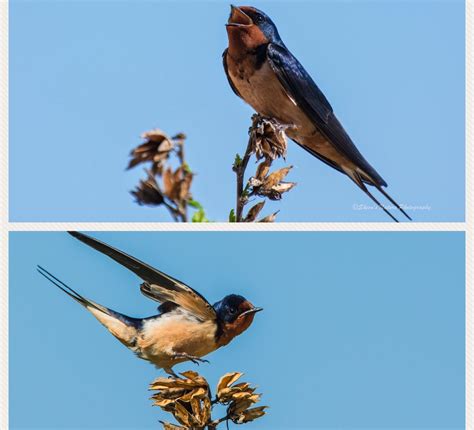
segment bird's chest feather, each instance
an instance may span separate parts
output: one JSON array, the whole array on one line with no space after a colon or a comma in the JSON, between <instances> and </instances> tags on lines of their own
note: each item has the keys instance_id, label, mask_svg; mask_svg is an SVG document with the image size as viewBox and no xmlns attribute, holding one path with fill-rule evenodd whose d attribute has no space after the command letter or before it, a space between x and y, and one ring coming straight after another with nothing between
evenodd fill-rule
<instances>
[{"instance_id":1,"label":"bird's chest feather","mask_svg":"<svg viewBox=\"0 0 474 430\"><path fill-rule=\"evenodd\" d=\"M216 349L215 336L217 327L215 323L211 321L202 322L185 312L170 312L170 313L162 315L153 320L147 321L144 325L137 343L141 357L162 366L166 365L173 353L185 353L197 356L203 356L211 352Z\"/></svg>"},{"instance_id":2,"label":"bird's chest feather","mask_svg":"<svg viewBox=\"0 0 474 430\"><path fill-rule=\"evenodd\" d=\"M227 58L228 72L231 80L243 99L257 112L264 116L275 118L281 122L287 124L292 124L299 128L305 126L307 119L297 107L295 102L287 94L274 72L266 61L259 65L256 58L250 54L237 61L228 54Z\"/></svg>"}]
</instances>

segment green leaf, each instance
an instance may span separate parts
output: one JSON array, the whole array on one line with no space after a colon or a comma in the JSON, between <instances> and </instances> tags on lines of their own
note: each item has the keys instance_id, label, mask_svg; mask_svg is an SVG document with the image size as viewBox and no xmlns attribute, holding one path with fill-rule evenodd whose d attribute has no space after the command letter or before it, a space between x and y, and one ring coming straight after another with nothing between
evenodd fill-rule
<instances>
[{"instance_id":1,"label":"green leaf","mask_svg":"<svg viewBox=\"0 0 474 430\"><path fill-rule=\"evenodd\" d=\"M203 207L198 201L191 199L189 200L188 201L188 205L196 209L203 209Z\"/></svg>"},{"instance_id":2,"label":"green leaf","mask_svg":"<svg viewBox=\"0 0 474 430\"><path fill-rule=\"evenodd\" d=\"M229 222L236 222L236 217L234 209L231 209L230 213L229 214Z\"/></svg>"},{"instance_id":3,"label":"green leaf","mask_svg":"<svg viewBox=\"0 0 474 430\"><path fill-rule=\"evenodd\" d=\"M198 223L209 222L205 214L205 211L201 208L193 214L192 218L192 222Z\"/></svg>"},{"instance_id":4,"label":"green leaf","mask_svg":"<svg viewBox=\"0 0 474 430\"><path fill-rule=\"evenodd\" d=\"M250 191L251 187L249 183L248 182L242 192L242 195L241 196L245 198L245 197L249 197L250 195Z\"/></svg>"},{"instance_id":5,"label":"green leaf","mask_svg":"<svg viewBox=\"0 0 474 430\"><path fill-rule=\"evenodd\" d=\"M235 157L234 163L233 166L234 169L240 166L242 162L242 159L238 153L237 153Z\"/></svg>"},{"instance_id":6,"label":"green leaf","mask_svg":"<svg viewBox=\"0 0 474 430\"><path fill-rule=\"evenodd\" d=\"M184 171L187 173L191 174L192 172L188 164L186 163L184 163L183 166Z\"/></svg>"}]
</instances>

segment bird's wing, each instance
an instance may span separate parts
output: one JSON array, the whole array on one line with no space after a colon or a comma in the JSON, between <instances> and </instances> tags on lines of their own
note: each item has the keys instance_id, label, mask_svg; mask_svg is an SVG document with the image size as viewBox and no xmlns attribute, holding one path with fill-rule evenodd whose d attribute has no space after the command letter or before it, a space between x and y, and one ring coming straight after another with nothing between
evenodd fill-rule
<instances>
[{"instance_id":1,"label":"bird's wing","mask_svg":"<svg viewBox=\"0 0 474 430\"><path fill-rule=\"evenodd\" d=\"M242 98L242 97L233 83L228 71L227 60L227 55L228 49L226 48L223 53L222 55L223 61L223 65L225 72L227 78L230 86L235 94L239 97Z\"/></svg>"},{"instance_id":2,"label":"bird's wing","mask_svg":"<svg viewBox=\"0 0 474 430\"><path fill-rule=\"evenodd\" d=\"M377 185L387 186L385 182L375 170L365 159L356 147L334 114L331 106L322 92L301 64L285 47L270 43L267 49L267 57L270 65L290 98L292 98L308 117L335 147L337 151L369 175Z\"/></svg>"},{"instance_id":3,"label":"bird's wing","mask_svg":"<svg viewBox=\"0 0 474 430\"><path fill-rule=\"evenodd\" d=\"M182 282L121 251L91 237L78 232L68 232L73 236L98 251L103 253L127 268L133 272L145 281L140 288L141 292L146 296L161 303L171 302L185 309L197 317L202 320L213 320L217 318L214 308L209 303L203 296L193 289Z\"/></svg>"}]
</instances>

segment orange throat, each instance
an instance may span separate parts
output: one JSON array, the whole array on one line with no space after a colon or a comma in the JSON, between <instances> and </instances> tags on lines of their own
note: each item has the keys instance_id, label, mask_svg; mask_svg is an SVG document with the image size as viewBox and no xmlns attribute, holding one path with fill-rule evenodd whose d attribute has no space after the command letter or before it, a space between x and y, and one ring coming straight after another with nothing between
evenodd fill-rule
<instances>
[{"instance_id":1,"label":"orange throat","mask_svg":"<svg viewBox=\"0 0 474 430\"><path fill-rule=\"evenodd\" d=\"M255 51L261 45L269 42L261 30L255 25L250 26L240 27L227 27L228 41L228 52L233 58L238 59L242 58L249 52Z\"/></svg>"},{"instance_id":2,"label":"orange throat","mask_svg":"<svg viewBox=\"0 0 474 430\"><path fill-rule=\"evenodd\" d=\"M222 323L222 332L217 341L218 347L224 346L228 344L231 340L245 331L250 326L253 321L255 314L251 313L237 318L234 322L230 323Z\"/></svg>"}]
</instances>

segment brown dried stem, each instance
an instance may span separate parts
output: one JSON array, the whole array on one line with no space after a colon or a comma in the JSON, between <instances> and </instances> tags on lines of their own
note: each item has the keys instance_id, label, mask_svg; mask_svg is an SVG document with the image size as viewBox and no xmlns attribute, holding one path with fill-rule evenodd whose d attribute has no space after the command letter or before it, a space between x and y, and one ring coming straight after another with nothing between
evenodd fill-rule
<instances>
[{"instance_id":1,"label":"brown dried stem","mask_svg":"<svg viewBox=\"0 0 474 430\"><path fill-rule=\"evenodd\" d=\"M247 147L244 156L240 162L235 163L234 170L237 176L237 185L236 216L236 222L242 222L242 216L244 207L247 202L248 198L244 194L244 183L245 171L252 154L252 138L250 135Z\"/></svg>"},{"instance_id":2,"label":"brown dried stem","mask_svg":"<svg viewBox=\"0 0 474 430\"><path fill-rule=\"evenodd\" d=\"M291 190L297 183L283 181L293 166L286 167L270 173L273 162L277 159L285 157L287 145L285 131L292 126L283 124L272 118L265 118L256 113L252 117L252 123L249 129L249 140L243 158L237 155L234 162L233 169L236 174L237 183L236 192L236 204L235 217L231 211L230 221L239 222L274 222L278 211L258 220L256 220L267 199L272 200L281 200L282 194ZM255 174L248 179L245 185L245 172L252 155L255 155L256 161L263 160L258 166ZM254 205L244 217L244 209L252 196L261 197L265 199Z\"/></svg>"}]
</instances>

